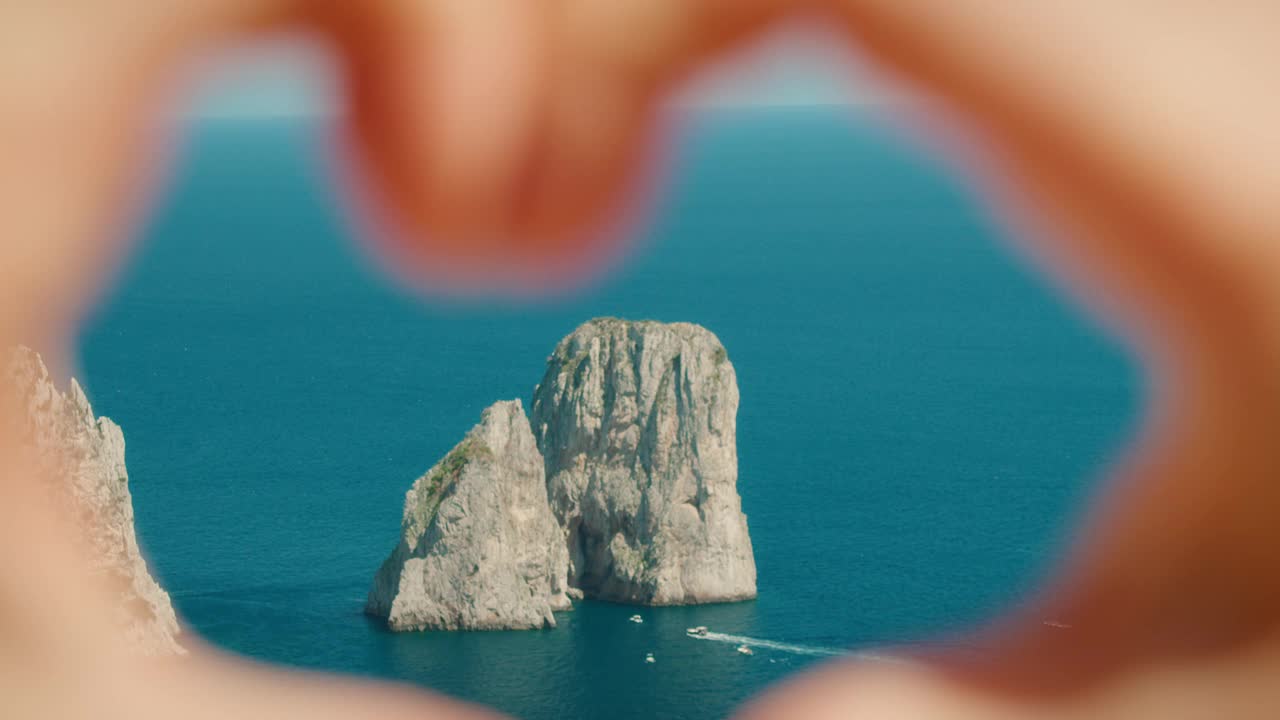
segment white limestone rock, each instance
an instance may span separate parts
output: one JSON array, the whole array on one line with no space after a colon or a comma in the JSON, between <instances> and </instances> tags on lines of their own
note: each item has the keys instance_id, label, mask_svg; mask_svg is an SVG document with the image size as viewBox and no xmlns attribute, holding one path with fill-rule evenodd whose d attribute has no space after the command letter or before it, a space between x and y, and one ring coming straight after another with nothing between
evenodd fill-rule
<instances>
[{"instance_id":1,"label":"white limestone rock","mask_svg":"<svg viewBox=\"0 0 1280 720\"><path fill-rule=\"evenodd\" d=\"M480 422L445 457L414 483L406 496L399 544L377 572L366 606L366 613L384 619L392 630L449 629L526 629L556 626L553 611L571 609L565 586L567 557L562 534L548 506L543 465L520 400L497 403L484 411Z\"/></svg>"},{"instance_id":2,"label":"white limestone rock","mask_svg":"<svg viewBox=\"0 0 1280 720\"><path fill-rule=\"evenodd\" d=\"M736 419L739 397L735 372L720 341L707 329L689 323L636 322L604 318L587 322L561 341L549 358L544 378L535 392L532 409L533 430L546 464L548 498L563 530L570 559L569 584L589 597L627 603L670 605L743 600L756 597L756 570L746 520L737 491Z\"/></svg>"},{"instance_id":3,"label":"white limestone rock","mask_svg":"<svg viewBox=\"0 0 1280 720\"><path fill-rule=\"evenodd\" d=\"M151 576L137 542L131 494L125 460L125 443L121 429L107 417L96 418L80 385L73 378L66 394L57 389L39 355L26 347L9 350L2 377L26 411L21 431L24 441L34 444L42 461L48 463L45 475L60 481L51 489L60 506L83 520L76 525L83 533L82 544L87 565L115 595L115 618L133 648L146 655L180 654L186 651L178 644L179 626L168 595Z\"/></svg>"}]
</instances>

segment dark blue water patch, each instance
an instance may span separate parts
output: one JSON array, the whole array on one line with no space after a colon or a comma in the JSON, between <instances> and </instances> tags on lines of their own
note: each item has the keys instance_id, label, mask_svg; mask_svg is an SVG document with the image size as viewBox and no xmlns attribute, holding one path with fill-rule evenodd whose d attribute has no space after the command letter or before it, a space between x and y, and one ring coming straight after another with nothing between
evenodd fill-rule
<instances>
[{"instance_id":1,"label":"dark blue water patch","mask_svg":"<svg viewBox=\"0 0 1280 720\"><path fill-rule=\"evenodd\" d=\"M1034 582L1063 540L1064 529L1135 417L1140 387L1127 359L1004 252L998 228L964 188L873 124L826 110L696 114L683 125L673 183L650 230L628 263L580 293L534 304L424 302L387 285L347 234L323 175L322 127L299 121L216 122L195 126L176 183L117 290L83 337L83 369L95 407L125 429L140 537L185 620L217 644L253 657L299 666L399 679L495 706L522 717L711 718L822 656L763 649L744 657L729 643L688 639L688 626L795 647L856 649L915 639L981 618ZM392 634L360 614L372 574L396 542L404 491L499 399L529 398L555 343L580 322L597 315L699 322L720 335L738 372L740 487L759 566L759 600L735 605L642 610L644 624L627 622L635 608L584 602L552 631Z\"/></svg>"}]
</instances>

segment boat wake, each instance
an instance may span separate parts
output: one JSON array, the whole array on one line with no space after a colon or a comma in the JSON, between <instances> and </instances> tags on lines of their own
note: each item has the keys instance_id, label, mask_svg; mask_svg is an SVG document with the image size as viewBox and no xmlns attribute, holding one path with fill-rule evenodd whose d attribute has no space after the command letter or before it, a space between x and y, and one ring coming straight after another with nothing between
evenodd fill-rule
<instances>
[{"instance_id":1,"label":"boat wake","mask_svg":"<svg viewBox=\"0 0 1280 720\"><path fill-rule=\"evenodd\" d=\"M857 652L836 648L780 642L770 640L717 632L707 632L701 635L688 635L695 639L770 650L797 655L817 657L846 657L872 661L897 662L901 659L887 655L868 652Z\"/></svg>"}]
</instances>

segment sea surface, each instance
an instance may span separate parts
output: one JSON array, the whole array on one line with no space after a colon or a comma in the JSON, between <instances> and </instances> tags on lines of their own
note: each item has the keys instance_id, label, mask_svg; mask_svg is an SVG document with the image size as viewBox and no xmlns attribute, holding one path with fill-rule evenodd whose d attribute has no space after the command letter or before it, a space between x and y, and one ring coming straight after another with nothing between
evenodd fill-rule
<instances>
[{"instance_id":1,"label":"sea surface","mask_svg":"<svg viewBox=\"0 0 1280 720\"><path fill-rule=\"evenodd\" d=\"M80 370L96 409L124 427L138 529L156 572L188 626L232 652L289 665L408 681L529 718L718 718L771 684L817 662L964 626L1011 602L1044 573L1140 411L1142 384L1130 359L1009 252L1002 227L959 181L871 117L823 108L690 112L673 132L672 181L629 260L581 290L541 302L430 300L389 284L355 242L328 180L324 122L303 119L205 121L190 127L174 180L130 266L83 336ZM721 337L740 378L739 485L759 567L759 600L737 604L649 610L585 601L545 631L391 634L361 612L373 571L395 544L404 492L499 399L529 399L553 345L578 324L597 315L700 322ZM710 640L685 637L694 624L712 628Z\"/></svg>"}]
</instances>

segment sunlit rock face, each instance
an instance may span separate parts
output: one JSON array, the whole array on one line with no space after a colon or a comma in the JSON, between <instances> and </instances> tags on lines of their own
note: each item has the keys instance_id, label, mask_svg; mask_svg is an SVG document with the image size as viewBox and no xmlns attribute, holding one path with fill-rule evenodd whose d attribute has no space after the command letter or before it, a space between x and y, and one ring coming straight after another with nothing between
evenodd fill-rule
<instances>
[{"instance_id":1,"label":"sunlit rock face","mask_svg":"<svg viewBox=\"0 0 1280 720\"><path fill-rule=\"evenodd\" d=\"M526 629L556 626L553 611L571 609L566 586L567 555L560 529L548 505L543 464L520 401L499 402L484 411L480 421L457 446L412 485L405 498L400 542L377 573L365 610L386 621L392 630L451 629Z\"/></svg>"},{"instance_id":2,"label":"sunlit rock face","mask_svg":"<svg viewBox=\"0 0 1280 720\"><path fill-rule=\"evenodd\" d=\"M564 533L569 556L569 584L587 596L618 602L657 605L705 603L748 599L756 596L756 570L748 530L737 489L736 420L739 398L735 372L720 341L704 327L686 323L637 322L603 318L585 323L560 342L548 360L545 376L535 392L532 409L533 432L545 461L549 503Z\"/></svg>"},{"instance_id":3,"label":"sunlit rock face","mask_svg":"<svg viewBox=\"0 0 1280 720\"><path fill-rule=\"evenodd\" d=\"M519 401L496 403L455 448L413 484L406 496L399 544L377 573L365 610L396 630L533 628L555 626L553 611L571 609L570 597L589 597L631 604L668 605L745 600L756 596L756 571L746 520L737 491L736 416L739 399L735 371L721 342L705 328L685 323L634 322L605 318L586 322L558 344L534 393L531 425Z\"/></svg>"},{"instance_id":4,"label":"sunlit rock face","mask_svg":"<svg viewBox=\"0 0 1280 720\"><path fill-rule=\"evenodd\" d=\"M125 441L120 427L106 417L97 418L77 380L72 379L65 394L56 387L39 354L23 347L8 350L1 378L19 402L22 441L34 445L57 505L69 513L82 537L76 546L82 550L86 566L107 587L112 596L115 619L131 646L145 655L185 653L177 641L179 627L170 599L149 573L136 538L132 500L125 460Z\"/></svg>"}]
</instances>

